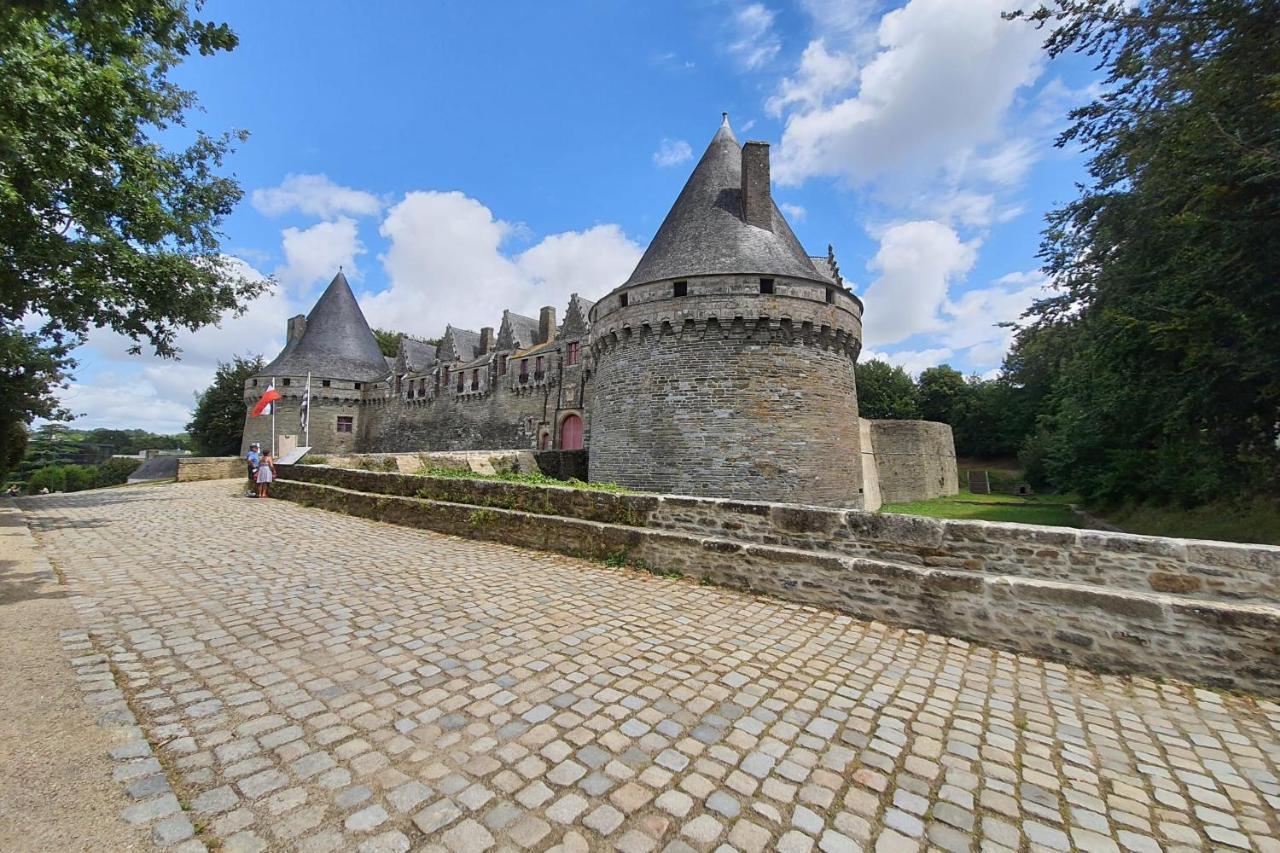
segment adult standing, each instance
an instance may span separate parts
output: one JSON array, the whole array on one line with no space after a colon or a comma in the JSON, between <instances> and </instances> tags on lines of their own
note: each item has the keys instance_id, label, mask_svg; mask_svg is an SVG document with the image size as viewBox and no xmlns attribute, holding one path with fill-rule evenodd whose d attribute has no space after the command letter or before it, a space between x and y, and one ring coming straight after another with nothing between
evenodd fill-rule
<instances>
[{"instance_id":1,"label":"adult standing","mask_svg":"<svg viewBox=\"0 0 1280 853\"><path fill-rule=\"evenodd\" d=\"M276 469L270 452L262 454L258 467L256 475L257 491L257 497L261 498L265 498L269 497L269 485L275 479Z\"/></svg>"},{"instance_id":2,"label":"adult standing","mask_svg":"<svg viewBox=\"0 0 1280 853\"><path fill-rule=\"evenodd\" d=\"M257 472L260 465L260 445L257 443L252 443L245 457L247 464L247 468L249 487L248 497L256 497L257 485Z\"/></svg>"}]
</instances>

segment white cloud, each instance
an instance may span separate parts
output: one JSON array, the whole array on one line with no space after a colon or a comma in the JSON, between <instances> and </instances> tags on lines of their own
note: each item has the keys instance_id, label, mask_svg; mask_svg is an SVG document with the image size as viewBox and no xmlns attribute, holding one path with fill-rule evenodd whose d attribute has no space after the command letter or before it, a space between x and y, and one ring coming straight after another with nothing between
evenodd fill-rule
<instances>
[{"instance_id":1,"label":"white cloud","mask_svg":"<svg viewBox=\"0 0 1280 853\"><path fill-rule=\"evenodd\" d=\"M382 208L382 203L377 197L367 192L334 184L325 174L288 174L278 187L256 189L251 195L251 203L258 210L268 216L276 216L294 210L320 217L327 218L340 214L369 215L378 213Z\"/></svg>"},{"instance_id":2,"label":"white cloud","mask_svg":"<svg viewBox=\"0 0 1280 853\"><path fill-rule=\"evenodd\" d=\"M305 229L290 227L282 230L282 248L285 258L284 264L275 273L282 284L299 291L304 290L319 281L329 281L342 266L349 278L358 279L361 275L354 258L366 251L359 239L356 220L346 217L341 217L334 221L322 222Z\"/></svg>"},{"instance_id":3,"label":"white cloud","mask_svg":"<svg viewBox=\"0 0 1280 853\"><path fill-rule=\"evenodd\" d=\"M925 369L944 363L955 354L950 348L933 348L922 350L902 350L891 352L864 351L860 356L860 361L879 360L895 366L901 366L909 373L916 377Z\"/></svg>"},{"instance_id":4,"label":"white cloud","mask_svg":"<svg viewBox=\"0 0 1280 853\"><path fill-rule=\"evenodd\" d=\"M562 313L572 291L594 299L623 281L637 263L642 251L615 225L602 225L581 231L551 235L520 254L507 254L502 246L517 230L515 225L496 218L484 204L459 192L412 192L389 210L380 232L391 242L381 260L392 286L365 298L361 304L371 324L422 335L436 335L448 324L472 329L499 324L504 307L534 317L539 307L552 304Z\"/></svg>"},{"instance_id":5,"label":"white cloud","mask_svg":"<svg viewBox=\"0 0 1280 853\"><path fill-rule=\"evenodd\" d=\"M916 173L917 178L934 174L958 154L964 159L989 146L1008 146L1005 118L1017 92L1037 80L1044 62L1040 44L1043 35L1025 24L1005 21L999 15L1007 6L1006 0L911 0L906 5L883 16L877 30L879 50L862 69L856 94L825 105L812 105L831 91L816 77L806 89L803 57L799 74L775 96L774 104L799 106L788 116L774 176L782 183L798 183L811 176L835 176L858 184L891 173ZM1014 174L1014 149L1008 150L991 177ZM833 59L825 48L809 57L811 68Z\"/></svg>"},{"instance_id":6,"label":"white cloud","mask_svg":"<svg viewBox=\"0 0 1280 853\"><path fill-rule=\"evenodd\" d=\"M916 334L942 331L946 326L940 312L947 301L950 286L966 274L976 261L978 241L963 242L953 228L936 221L912 221L888 227L880 237L880 249L868 266L881 274L870 284L863 298L866 307L865 340L868 346L880 346L904 340Z\"/></svg>"},{"instance_id":7,"label":"white cloud","mask_svg":"<svg viewBox=\"0 0 1280 853\"><path fill-rule=\"evenodd\" d=\"M760 2L740 6L733 11L731 25L732 33L728 51L745 70L756 70L773 60L781 49L781 41L772 27L777 14Z\"/></svg>"},{"instance_id":8,"label":"white cloud","mask_svg":"<svg viewBox=\"0 0 1280 853\"><path fill-rule=\"evenodd\" d=\"M813 110L822 107L830 95L847 89L858 77L858 64L850 53L828 51L825 40L820 38L811 42L803 53L795 75L784 79L779 86L777 93L766 101L766 111L773 116L780 116L787 107L795 106L804 110Z\"/></svg>"},{"instance_id":9,"label":"white cloud","mask_svg":"<svg viewBox=\"0 0 1280 853\"><path fill-rule=\"evenodd\" d=\"M670 167L686 162L692 158L693 152L689 143L684 140L674 140L665 137L661 142L658 149L652 155L653 162L661 167Z\"/></svg>"},{"instance_id":10,"label":"white cloud","mask_svg":"<svg viewBox=\"0 0 1280 853\"><path fill-rule=\"evenodd\" d=\"M75 352L80 364L76 380L58 396L71 412L87 415L74 421L74 427L141 428L164 433L181 431L190 418L196 394L211 385L218 361L229 361L234 355L261 354L270 360L284 347L286 318L301 312L302 306L288 299L276 286L257 298L240 317L227 311L217 324L195 331L184 330L177 335L180 359L161 359L151 355L129 355L130 340L107 330L93 330L86 345ZM243 261L233 258L243 276L260 281L266 277Z\"/></svg>"},{"instance_id":11,"label":"white cloud","mask_svg":"<svg viewBox=\"0 0 1280 853\"><path fill-rule=\"evenodd\" d=\"M778 205L780 209L787 217L790 222L803 222L807 214L807 209L800 205L791 203L783 202Z\"/></svg>"}]
</instances>

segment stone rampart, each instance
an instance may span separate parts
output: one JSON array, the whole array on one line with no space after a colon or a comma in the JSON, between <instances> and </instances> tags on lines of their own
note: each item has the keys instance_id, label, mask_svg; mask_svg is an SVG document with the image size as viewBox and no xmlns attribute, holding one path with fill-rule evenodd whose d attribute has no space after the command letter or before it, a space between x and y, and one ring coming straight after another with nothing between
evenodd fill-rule
<instances>
[{"instance_id":1,"label":"stone rampart","mask_svg":"<svg viewBox=\"0 0 1280 853\"><path fill-rule=\"evenodd\" d=\"M959 485L952 430L947 424L920 420L868 420L872 448L874 453L881 503L925 500L958 493Z\"/></svg>"},{"instance_id":2,"label":"stone rampart","mask_svg":"<svg viewBox=\"0 0 1280 853\"><path fill-rule=\"evenodd\" d=\"M618 495L580 490L296 467L285 470L275 493L302 503L452 534L592 558L613 557L662 572L675 571L718 584L899 625L937 631L1007 649L1111 671L1157 674L1280 696L1280 609L1275 585L1280 574L1280 549L975 522L955 522L780 504L759 504L651 495ZM976 552L1018 554L1028 566L1052 551L1078 556L1082 572L1059 579L998 571L961 556ZM835 544L861 542L862 557L840 552ZM1194 589L1176 578L1211 577L1215 582ZM1146 590L1124 587L1146 577Z\"/></svg>"},{"instance_id":3,"label":"stone rampart","mask_svg":"<svg viewBox=\"0 0 1280 853\"><path fill-rule=\"evenodd\" d=\"M245 478L247 474L246 462L241 457L179 457L177 461L177 471L176 478L178 482L185 482L220 479Z\"/></svg>"}]
</instances>

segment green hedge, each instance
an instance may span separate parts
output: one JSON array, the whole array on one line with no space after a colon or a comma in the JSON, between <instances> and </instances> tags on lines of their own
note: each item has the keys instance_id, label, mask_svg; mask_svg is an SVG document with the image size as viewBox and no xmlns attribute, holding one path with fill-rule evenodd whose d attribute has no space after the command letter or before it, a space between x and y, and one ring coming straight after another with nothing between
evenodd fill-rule
<instances>
[{"instance_id":1,"label":"green hedge","mask_svg":"<svg viewBox=\"0 0 1280 853\"><path fill-rule=\"evenodd\" d=\"M71 492L125 483L130 475L143 463L141 459L111 458L98 465L52 465L37 470L30 474L24 487L26 493L35 494L46 488L50 492Z\"/></svg>"}]
</instances>

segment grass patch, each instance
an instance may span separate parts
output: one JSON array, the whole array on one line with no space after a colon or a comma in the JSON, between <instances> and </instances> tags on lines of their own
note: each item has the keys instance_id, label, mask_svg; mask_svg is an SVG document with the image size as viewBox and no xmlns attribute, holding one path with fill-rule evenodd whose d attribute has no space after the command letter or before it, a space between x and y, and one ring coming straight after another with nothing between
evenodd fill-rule
<instances>
[{"instance_id":1,"label":"grass patch","mask_svg":"<svg viewBox=\"0 0 1280 853\"><path fill-rule=\"evenodd\" d=\"M1068 505L1070 497L1061 495L1039 495L1024 497L1005 494L975 494L965 491L955 495L927 500L883 505L879 510L883 512L948 519L996 521L1050 526L1081 527L1082 523Z\"/></svg>"},{"instance_id":2,"label":"grass patch","mask_svg":"<svg viewBox=\"0 0 1280 853\"><path fill-rule=\"evenodd\" d=\"M415 475L457 479L480 480L506 482L537 486L553 486L621 494L629 494L629 490L612 483L588 483L576 479L560 480L538 473L497 472L493 474L482 474L468 470L425 466L416 470Z\"/></svg>"},{"instance_id":3,"label":"grass patch","mask_svg":"<svg viewBox=\"0 0 1280 853\"><path fill-rule=\"evenodd\" d=\"M1261 500L1239 505L1222 503L1210 504L1192 509L1174 507L1130 506L1104 514L1107 519L1128 532L1141 534L1245 543L1280 545L1280 502Z\"/></svg>"}]
</instances>

